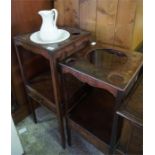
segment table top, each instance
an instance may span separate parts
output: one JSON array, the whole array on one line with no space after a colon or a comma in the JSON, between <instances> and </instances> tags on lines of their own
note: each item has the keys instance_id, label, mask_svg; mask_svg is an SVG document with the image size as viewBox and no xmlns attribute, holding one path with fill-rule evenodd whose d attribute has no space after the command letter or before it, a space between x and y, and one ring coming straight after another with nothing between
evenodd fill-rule
<instances>
[{"instance_id":1,"label":"table top","mask_svg":"<svg viewBox=\"0 0 155 155\"><path fill-rule=\"evenodd\" d=\"M75 54L70 57L66 59L59 65L63 66L67 70L71 72L76 76L80 76L87 77L87 81L92 80L97 81L93 83L97 84L98 83L102 85L102 84L107 85L112 88L122 91L125 91L133 79L134 79L142 65L143 58L141 53L136 52L123 49L114 47L106 46L100 44L96 44L95 46L90 45L90 46L86 48L79 52L79 54Z\"/></svg>"},{"instance_id":2,"label":"table top","mask_svg":"<svg viewBox=\"0 0 155 155\"><path fill-rule=\"evenodd\" d=\"M61 29L68 30L66 31L70 32L70 37L64 41L56 43L40 44L33 42L30 40L30 37L32 33L25 34L16 36L14 38L15 42L22 43L33 46L34 47L36 47L44 50L44 52L53 53L58 50L62 49L68 45L69 45L78 40L79 39L80 39L84 36L90 35L90 32L85 31L77 28L65 27L61 27Z\"/></svg>"}]
</instances>

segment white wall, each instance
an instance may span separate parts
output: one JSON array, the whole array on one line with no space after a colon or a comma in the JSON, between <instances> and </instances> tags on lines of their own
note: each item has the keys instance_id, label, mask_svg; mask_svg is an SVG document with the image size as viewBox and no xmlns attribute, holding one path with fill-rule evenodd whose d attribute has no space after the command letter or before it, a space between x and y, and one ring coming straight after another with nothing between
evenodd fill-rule
<instances>
[{"instance_id":1,"label":"white wall","mask_svg":"<svg viewBox=\"0 0 155 155\"><path fill-rule=\"evenodd\" d=\"M22 155L24 151L23 150L21 143L16 130L13 120L11 120L11 155Z\"/></svg>"}]
</instances>

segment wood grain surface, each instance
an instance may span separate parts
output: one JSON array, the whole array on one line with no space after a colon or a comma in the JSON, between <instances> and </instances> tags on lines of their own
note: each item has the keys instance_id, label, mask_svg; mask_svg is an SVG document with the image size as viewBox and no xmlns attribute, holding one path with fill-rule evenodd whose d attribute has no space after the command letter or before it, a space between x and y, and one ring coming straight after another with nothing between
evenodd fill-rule
<instances>
[{"instance_id":1,"label":"wood grain surface","mask_svg":"<svg viewBox=\"0 0 155 155\"><path fill-rule=\"evenodd\" d=\"M65 0L65 5L64 3L65 9L64 16L65 14L64 21L64 25L67 26L78 27L79 25L79 0Z\"/></svg>"},{"instance_id":2,"label":"wood grain surface","mask_svg":"<svg viewBox=\"0 0 155 155\"><path fill-rule=\"evenodd\" d=\"M92 34L92 39L100 42L125 48L130 49L135 49L143 39L143 0L65 0L65 2L61 0L55 0L55 7L58 9L59 13L59 23L70 26L78 26L82 29L84 29L91 32Z\"/></svg>"},{"instance_id":3,"label":"wood grain surface","mask_svg":"<svg viewBox=\"0 0 155 155\"><path fill-rule=\"evenodd\" d=\"M119 0L118 7L117 17L115 31L115 39L114 44L125 48L130 48L131 46L133 31L135 19L136 13L136 0Z\"/></svg>"},{"instance_id":4,"label":"wood grain surface","mask_svg":"<svg viewBox=\"0 0 155 155\"><path fill-rule=\"evenodd\" d=\"M143 0L137 0L137 7L135 20L134 29L132 43L132 49L135 49L139 43L141 43L143 36Z\"/></svg>"},{"instance_id":5,"label":"wood grain surface","mask_svg":"<svg viewBox=\"0 0 155 155\"><path fill-rule=\"evenodd\" d=\"M94 0L80 0L80 28L84 29L93 33L92 34L93 39L97 38L96 37L96 2L98 1Z\"/></svg>"},{"instance_id":6,"label":"wood grain surface","mask_svg":"<svg viewBox=\"0 0 155 155\"><path fill-rule=\"evenodd\" d=\"M117 10L118 0L108 0L110 1L104 0L98 0L97 7L97 14L96 27L96 31L97 41L100 41L104 43L113 43L114 39L114 35L116 16Z\"/></svg>"},{"instance_id":7,"label":"wood grain surface","mask_svg":"<svg viewBox=\"0 0 155 155\"><path fill-rule=\"evenodd\" d=\"M64 16L65 18L64 13L64 9L65 5L64 0L55 0L54 3L54 9L55 7L58 11L58 17L57 24L60 26L64 26Z\"/></svg>"}]
</instances>

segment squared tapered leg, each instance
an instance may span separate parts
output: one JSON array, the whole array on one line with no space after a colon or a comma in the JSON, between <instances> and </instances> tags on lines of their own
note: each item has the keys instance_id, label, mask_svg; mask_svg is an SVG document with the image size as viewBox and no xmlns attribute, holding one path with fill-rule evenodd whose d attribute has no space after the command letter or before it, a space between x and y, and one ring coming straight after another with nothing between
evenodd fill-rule
<instances>
[{"instance_id":1,"label":"squared tapered leg","mask_svg":"<svg viewBox=\"0 0 155 155\"><path fill-rule=\"evenodd\" d=\"M118 91L115 102L114 114L113 121L112 129L111 138L109 152L109 154L113 154L114 153L116 144L117 138L118 129L119 117L116 112L116 111L120 105L122 101L124 93L123 95L123 93Z\"/></svg>"},{"instance_id":2,"label":"squared tapered leg","mask_svg":"<svg viewBox=\"0 0 155 155\"><path fill-rule=\"evenodd\" d=\"M35 111L34 102L32 98L30 97L28 97L29 106L31 111L31 113L33 117L34 122L37 123L38 121L37 122L37 117Z\"/></svg>"}]
</instances>

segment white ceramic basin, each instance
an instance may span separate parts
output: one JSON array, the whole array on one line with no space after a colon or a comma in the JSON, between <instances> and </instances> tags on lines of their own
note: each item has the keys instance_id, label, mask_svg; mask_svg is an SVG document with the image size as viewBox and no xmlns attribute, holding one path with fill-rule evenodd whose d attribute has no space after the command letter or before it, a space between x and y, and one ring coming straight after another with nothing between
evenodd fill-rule
<instances>
[{"instance_id":1,"label":"white ceramic basin","mask_svg":"<svg viewBox=\"0 0 155 155\"><path fill-rule=\"evenodd\" d=\"M42 41L39 37L39 31L35 32L32 34L31 33L30 39L31 41L39 44L43 44L56 43L61 42L69 38L70 37L70 33L67 31L62 29L58 29L58 31L57 35L58 35L57 39L46 42Z\"/></svg>"}]
</instances>

